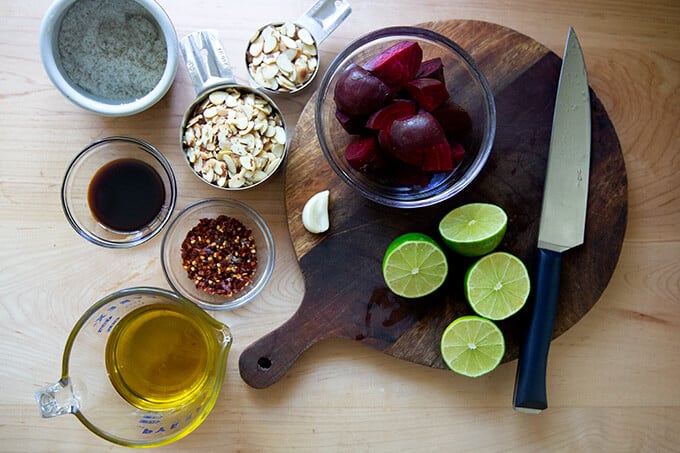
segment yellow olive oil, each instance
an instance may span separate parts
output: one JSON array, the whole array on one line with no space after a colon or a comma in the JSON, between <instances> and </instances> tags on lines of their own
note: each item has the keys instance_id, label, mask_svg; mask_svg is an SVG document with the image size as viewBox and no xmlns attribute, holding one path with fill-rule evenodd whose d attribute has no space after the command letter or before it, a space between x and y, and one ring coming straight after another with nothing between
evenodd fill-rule
<instances>
[{"instance_id":1,"label":"yellow olive oil","mask_svg":"<svg viewBox=\"0 0 680 453\"><path fill-rule=\"evenodd\" d=\"M162 410L179 407L195 398L196 394L203 392L212 371L211 364L219 360L220 349L211 338L214 334L194 319L191 313L182 307L169 304L163 304L142 307L131 312L121 319L112 330L106 345L105 358L107 371L112 385L123 398L136 407L145 410Z\"/></svg>"}]
</instances>

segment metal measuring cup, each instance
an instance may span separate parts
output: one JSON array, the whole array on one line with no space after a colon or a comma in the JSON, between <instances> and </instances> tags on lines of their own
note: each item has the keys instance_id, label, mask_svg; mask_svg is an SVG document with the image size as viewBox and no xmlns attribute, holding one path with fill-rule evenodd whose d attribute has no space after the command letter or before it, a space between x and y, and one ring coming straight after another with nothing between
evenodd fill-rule
<instances>
[{"instance_id":1,"label":"metal measuring cup","mask_svg":"<svg viewBox=\"0 0 680 453\"><path fill-rule=\"evenodd\" d=\"M351 6L344 0L317 0L315 4L294 22L275 22L262 26L251 38L245 53L246 64L250 77L251 84L267 92L279 94L283 93L292 94L308 87L320 69L318 47L351 13Z\"/></svg>"},{"instance_id":2,"label":"metal measuring cup","mask_svg":"<svg viewBox=\"0 0 680 453\"><path fill-rule=\"evenodd\" d=\"M180 49L197 96L184 114L180 129L180 141L185 160L193 172L204 182L216 188L227 190L243 190L259 185L271 177L285 159L289 141L283 113L273 100L265 94L251 87L236 83L229 62L215 30L194 32L180 40Z\"/></svg>"}]
</instances>

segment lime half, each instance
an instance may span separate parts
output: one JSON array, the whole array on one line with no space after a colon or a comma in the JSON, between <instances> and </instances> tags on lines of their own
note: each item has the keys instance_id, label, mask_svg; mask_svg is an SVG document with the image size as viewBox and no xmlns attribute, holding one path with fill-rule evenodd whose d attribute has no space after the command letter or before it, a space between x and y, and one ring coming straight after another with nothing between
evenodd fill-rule
<instances>
[{"instance_id":1,"label":"lime half","mask_svg":"<svg viewBox=\"0 0 680 453\"><path fill-rule=\"evenodd\" d=\"M479 315L492 320L502 320L514 314L522 308L525 304L530 292L530 280L526 267L520 259L511 254L504 252L495 252L481 258L469 268L465 276L464 285L465 295L473 310Z\"/></svg>"},{"instance_id":2,"label":"lime half","mask_svg":"<svg viewBox=\"0 0 680 453\"><path fill-rule=\"evenodd\" d=\"M500 244L506 231L508 218L504 210L497 205L485 203L470 203L454 209L441 219L439 226L439 232L447 246L455 252L465 256L480 256L491 252Z\"/></svg>"},{"instance_id":3,"label":"lime half","mask_svg":"<svg viewBox=\"0 0 680 453\"><path fill-rule=\"evenodd\" d=\"M463 316L450 323L442 335L440 347L443 360L452 371L470 377L478 377L492 371L500 364L505 352L505 341L501 330L490 320L477 316Z\"/></svg>"},{"instance_id":4,"label":"lime half","mask_svg":"<svg viewBox=\"0 0 680 453\"><path fill-rule=\"evenodd\" d=\"M445 254L439 245L430 237L421 233L408 233L398 237L389 245L383 258L382 271L384 279L389 289L399 296L410 298L418 298L432 293L442 285L448 275L448 265Z\"/></svg>"}]
</instances>

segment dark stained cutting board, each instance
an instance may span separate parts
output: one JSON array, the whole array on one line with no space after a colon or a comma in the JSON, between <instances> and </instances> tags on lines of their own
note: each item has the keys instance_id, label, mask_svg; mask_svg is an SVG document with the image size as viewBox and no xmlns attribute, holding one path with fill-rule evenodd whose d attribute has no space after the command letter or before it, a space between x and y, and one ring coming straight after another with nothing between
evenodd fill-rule
<instances>
[{"instance_id":1,"label":"dark stained cutting board","mask_svg":"<svg viewBox=\"0 0 680 453\"><path fill-rule=\"evenodd\" d=\"M314 95L301 114L286 166L286 204L290 234L305 279L305 295L297 312L284 324L247 347L240 356L240 376L252 387L265 388L281 378L304 350L324 338L341 337L357 340L395 357L435 368L446 368L439 354L439 341L444 328L458 316L472 313L463 296L463 275L473 261L449 254L450 274L444 288L421 300L405 300L390 293L382 279L380 265L385 249L394 237L409 231L421 231L437 238L437 222L451 209L465 203L479 201L497 203L509 213L508 233L499 248L519 256L532 271L555 94L562 59L537 42L512 30L486 22L453 20L420 24L453 39L475 58L494 90L497 110L497 132L491 156L480 176L458 196L436 206L411 210L388 208L366 200L341 181L327 164L316 139L313 114ZM627 219L627 182L623 158L615 129L596 94L591 92L592 116L592 156L585 244L564 254L560 295L554 338L560 335L580 320L597 301L610 280L620 253ZM322 235L309 234L302 226L301 211L308 198L323 189L331 189L331 231ZM505 334L507 346L504 361L516 360L530 304L516 316L498 324ZM588 43L583 45L587 57Z\"/></svg>"}]
</instances>

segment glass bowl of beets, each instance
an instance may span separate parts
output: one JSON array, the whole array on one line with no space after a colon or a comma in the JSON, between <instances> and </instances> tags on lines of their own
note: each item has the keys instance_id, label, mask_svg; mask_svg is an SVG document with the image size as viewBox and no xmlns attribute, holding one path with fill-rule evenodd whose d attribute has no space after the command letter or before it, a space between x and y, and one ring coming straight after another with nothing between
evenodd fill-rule
<instances>
[{"instance_id":1,"label":"glass bowl of beets","mask_svg":"<svg viewBox=\"0 0 680 453\"><path fill-rule=\"evenodd\" d=\"M475 62L459 45L438 33L418 27L390 27L374 31L356 40L338 54L330 64L321 82L315 105L315 126L321 147L329 163L340 178L368 199L384 205L402 208L413 208L431 205L447 199L458 193L474 180L484 166L490 153L495 135L496 117L494 98L487 81Z\"/></svg>"}]
</instances>

